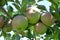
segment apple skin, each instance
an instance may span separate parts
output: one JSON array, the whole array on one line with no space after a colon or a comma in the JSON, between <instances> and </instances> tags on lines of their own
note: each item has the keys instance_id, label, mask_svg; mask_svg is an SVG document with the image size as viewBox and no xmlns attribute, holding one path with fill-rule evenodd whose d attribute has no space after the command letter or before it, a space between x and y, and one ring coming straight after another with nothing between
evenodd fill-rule
<instances>
[{"instance_id":1,"label":"apple skin","mask_svg":"<svg viewBox=\"0 0 60 40\"><path fill-rule=\"evenodd\" d=\"M12 29L12 25L11 24L7 24L4 28L3 26L3 31L6 32L10 32Z\"/></svg>"},{"instance_id":2,"label":"apple skin","mask_svg":"<svg viewBox=\"0 0 60 40\"><path fill-rule=\"evenodd\" d=\"M4 26L4 19L1 15L0 18L0 28Z\"/></svg>"},{"instance_id":3,"label":"apple skin","mask_svg":"<svg viewBox=\"0 0 60 40\"><path fill-rule=\"evenodd\" d=\"M34 24L38 22L40 18L40 13L34 9L30 7L28 9L27 7L26 16L28 18L28 22L31 24Z\"/></svg>"},{"instance_id":4,"label":"apple skin","mask_svg":"<svg viewBox=\"0 0 60 40\"><path fill-rule=\"evenodd\" d=\"M37 34L43 34L47 31L47 27L41 22L38 23L34 26L36 27L34 27Z\"/></svg>"},{"instance_id":5,"label":"apple skin","mask_svg":"<svg viewBox=\"0 0 60 40\"><path fill-rule=\"evenodd\" d=\"M48 26L50 26L55 23L55 20L52 14L47 12L45 14L44 12L41 16L41 19L42 23L43 23Z\"/></svg>"},{"instance_id":6,"label":"apple skin","mask_svg":"<svg viewBox=\"0 0 60 40\"><path fill-rule=\"evenodd\" d=\"M19 16L14 17L12 21L12 25L13 29L17 31L17 32L22 31L23 31L27 28L28 24L28 20L25 16L21 15L17 15Z\"/></svg>"}]
</instances>

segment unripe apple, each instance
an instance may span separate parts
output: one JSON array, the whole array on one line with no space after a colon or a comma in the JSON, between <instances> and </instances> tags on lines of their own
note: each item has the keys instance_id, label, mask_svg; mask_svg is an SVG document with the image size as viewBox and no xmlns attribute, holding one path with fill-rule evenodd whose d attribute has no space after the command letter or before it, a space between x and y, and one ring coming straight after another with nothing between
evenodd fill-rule
<instances>
[{"instance_id":1,"label":"unripe apple","mask_svg":"<svg viewBox=\"0 0 60 40\"><path fill-rule=\"evenodd\" d=\"M42 23L40 22L36 24L34 28L35 28L36 33L41 34L43 34L47 31L47 27Z\"/></svg>"},{"instance_id":2,"label":"unripe apple","mask_svg":"<svg viewBox=\"0 0 60 40\"><path fill-rule=\"evenodd\" d=\"M11 20L12 22L11 18L8 22L7 20L7 24L4 25L3 30L4 32L8 32L12 31L12 27Z\"/></svg>"},{"instance_id":3,"label":"unripe apple","mask_svg":"<svg viewBox=\"0 0 60 40\"><path fill-rule=\"evenodd\" d=\"M6 32L10 32L12 29L12 25L8 24L4 27L3 26L3 31Z\"/></svg>"},{"instance_id":4,"label":"unripe apple","mask_svg":"<svg viewBox=\"0 0 60 40\"><path fill-rule=\"evenodd\" d=\"M30 8L27 8L26 15L30 24L34 24L38 22L40 17L40 13L38 11L39 9L37 8L33 9L32 7L28 7Z\"/></svg>"},{"instance_id":5,"label":"unripe apple","mask_svg":"<svg viewBox=\"0 0 60 40\"><path fill-rule=\"evenodd\" d=\"M55 20L52 14L47 12L45 14L44 12L41 16L41 20L45 25L50 26L53 24L54 24Z\"/></svg>"},{"instance_id":6,"label":"unripe apple","mask_svg":"<svg viewBox=\"0 0 60 40\"><path fill-rule=\"evenodd\" d=\"M27 28L28 24L28 21L26 17L22 15L17 15L19 16L14 17L12 21L12 25L13 29L19 32L19 31L23 31Z\"/></svg>"},{"instance_id":7,"label":"unripe apple","mask_svg":"<svg viewBox=\"0 0 60 40\"><path fill-rule=\"evenodd\" d=\"M4 23L4 19L1 15L0 17L0 28L3 27Z\"/></svg>"}]
</instances>

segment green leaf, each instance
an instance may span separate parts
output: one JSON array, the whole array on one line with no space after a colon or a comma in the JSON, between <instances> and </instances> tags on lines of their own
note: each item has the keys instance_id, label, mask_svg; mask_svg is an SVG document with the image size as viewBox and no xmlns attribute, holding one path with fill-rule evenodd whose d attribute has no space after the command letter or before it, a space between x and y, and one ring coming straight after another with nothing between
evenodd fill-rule
<instances>
[{"instance_id":1,"label":"green leaf","mask_svg":"<svg viewBox=\"0 0 60 40\"><path fill-rule=\"evenodd\" d=\"M56 12L58 8L58 0L47 0L49 1L53 4L51 6L53 7L50 9L54 9Z\"/></svg>"},{"instance_id":2,"label":"green leaf","mask_svg":"<svg viewBox=\"0 0 60 40\"><path fill-rule=\"evenodd\" d=\"M43 0L39 0L37 1L41 1Z\"/></svg>"},{"instance_id":3,"label":"green leaf","mask_svg":"<svg viewBox=\"0 0 60 40\"><path fill-rule=\"evenodd\" d=\"M12 12L13 10L14 9L10 6L7 6L8 12Z\"/></svg>"},{"instance_id":4,"label":"green leaf","mask_svg":"<svg viewBox=\"0 0 60 40\"><path fill-rule=\"evenodd\" d=\"M20 40L20 37L17 33L16 36L16 40Z\"/></svg>"},{"instance_id":5,"label":"green leaf","mask_svg":"<svg viewBox=\"0 0 60 40\"><path fill-rule=\"evenodd\" d=\"M60 17L59 13L55 13L57 12L53 13L53 15L57 20L58 21L60 22Z\"/></svg>"},{"instance_id":6,"label":"green leaf","mask_svg":"<svg viewBox=\"0 0 60 40\"><path fill-rule=\"evenodd\" d=\"M60 4L60 0L58 2L58 4Z\"/></svg>"},{"instance_id":7,"label":"green leaf","mask_svg":"<svg viewBox=\"0 0 60 40\"><path fill-rule=\"evenodd\" d=\"M58 33L58 31L54 33L53 38L54 40L58 40L59 31Z\"/></svg>"},{"instance_id":8,"label":"green leaf","mask_svg":"<svg viewBox=\"0 0 60 40\"><path fill-rule=\"evenodd\" d=\"M19 0L15 0L16 3L20 4L20 1Z\"/></svg>"},{"instance_id":9,"label":"green leaf","mask_svg":"<svg viewBox=\"0 0 60 40\"><path fill-rule=\"evenodd\" d=\"M54 31L49 27L47 30L46 34L48 35L52 35Z\"/></svg>"},{"instance_id":10,"label":"green leaf","mask_svg":"<svg viewBox=\"0 0 60 40\"><path fill-rule=\"evenodd\" d=\"M10 40L20 40L20 37L18 33L15 33L12 37L12 39Z\"/></svg>"},{"instance_id":11,"label":"green leaf","mask_svg":"<svg viewBox=\"0 0 60 40\"><path fill-rule=\"evenodd\" d=\"M35 3L35 0L28 0L29 4L32 5Z\"/></svg>"},{"instance_id":12,"label":"green leaf","mask_svg":"<svg viewBox=\"0 0 60 40\"><path fill-rule=\"evenodd\" d=\"M10 2L15 0L8 0L6 1L10 1Z\"/></svg>"},{"instance_id":13,"label":"green leaf","mask_svg":"<svg viewBox=\"0 0 60 40\"><path fill-rule=\"evenodd\" d=\"M30 40L32 37L30 29L28 29L27 36Z\"/></svg>"},{"instance_id":14,"label":"green leaf","mask_svg":"<svg viewBox=\"0 0 60 40\"><path fill-rule=\"evenodd\" d=\"M58 0L47 0L49 1L53 4L57 6L58 6Z\"/></svg>"},{"instance_id":15,"label":"green leaf","mask_svg":"<svg viewBox=\"0 0 60 40\"><path fill-rule=\"evenodd\" d=\"M52 13L55 18L56 19L58 19L56 20L60 22L60 14L58 12L58 5L56 8L53 4L50 8L50 12ZM54 11L56 12L53 12Z\"/></svg>"},{"instance_id":16,"label":"green leaf","mask_svg":"<svg viewBox=\"0 0 60 40\"><path fill-rule=\"evenodd\" d=\"M28 1L29 0L22 0L21 12L24 13L25 13L27 7Z\"/></svg>"},{"instance_id":17,"label":"green leaf","mask_svg":"<svg viewBox=\"0 0 60 40\"><path fill-rule=\"evenodd\" d=\"M5 39L7 40L11 40L11 35L9 34L8 33Z\"/></svg>"},{"instance_id":18,"label":"green leaf","mask_svg":"<svg viewBox=\"0 0 60 40\"><path fill-rule=\"evenodd\" d=\"M16 9L20 11L20 9L19 5L14 3L13 5L17 8Z\"/></svg>"},{"instance_id":19,"label":"green leaf","mask_svg":"<svg viewBox=\"0 0 60 40\"><path fill-rule=\"evenodd\" d=\"M37 5L37 9L38 8L42 10L46 10L46 9L44 5Z\"/></svg>"},{"instance_id":20,"label":"green leaf","mask_svg":"<svg viewBox=\"0 0 60 40\"><path fill-rule=\"evenodd\" d=\"M5 17L5 14L1 11L0 10L0 15L4 15Z\"/></svg>"},{"instance_id":21,"label":"green leaf","mask_svg":"<svg viewBox=\"0 0 60 40\"><path fill-rule=\"evenodd\" d=\"M11 16L12 16L13 8L11 6L7 6L7 9L10 15Z\"/></svg>"},{"instance_id":22,"label":"green leaf","mask_svg":"<svg viewBox=\"0 0 60 40\"><path fill-rule=\"evenodd\" d=\"M58 38L60 40L60 35L59 33Z\"/></svg>"},{"instance_id":23,"label":"green leaf","mask_svg":"<svg viewBox=\"0 0 60 40\"><path fill-rule=\"evenodd\" d=\"M15 40L15 35L13 35L11 40Z\"/></svg>"},{"instance_id":24,"label":"green leaf","mask_svg":"<svg viewBox=\"0 0 60 40\"><path fill-rule=\"evenodd\" d=\"M59 26L57 24L52 27L52 28L54 31L58 31L59 29L58 28Z\"/></svg>"},{"instance_id":25,"label":"green leaf","mask_svg":"<svg viewBox=\"0 0 60 40\"><path fill-rule=\"evenodd\" d=\"M35 34L34 25L30 25L29 30L30 28L30 32L33 32L31 34L33 39L34 38L35 38L36 35Z\"/></svg>"},{"instance_id":26,"label":"green leaf","mask_svg":"<svg viewBox=\"0 0 60 40\"><path fill-rule=\"evenodd\" d=\"M6 3L6 1L4 0L0 0L0 6L2 6L3 7Z\"/></svg>"},{"instance_id":27,"label":"green leaf","mask_svg":"<svg viewBox=\"0 0 60 40\"><path fill-rule=\"evenodd\" d=\"M3 35L5 39L7 35L6 33L2 31L2 35Z\"/></svg>"},{"instance_id":28,"label":"green leaf","mask_svg":"<svg viewBox=\"0 0 60 40\"><path fill-rule=\"evenodd\" d=\"M46 35L46 36L45 40L49 40L51 38L48 38L52 35Z\"/></svg>"},{"instance_id":29,"label":"green leaf","mask_svg":"<svg viewBox=\"0 0 60 40\"><path fill-rule=\"evenodd\" d=\"M60 15L60 3L58 6L58 10L57 10Z\"/></svg>"}]
</instances>

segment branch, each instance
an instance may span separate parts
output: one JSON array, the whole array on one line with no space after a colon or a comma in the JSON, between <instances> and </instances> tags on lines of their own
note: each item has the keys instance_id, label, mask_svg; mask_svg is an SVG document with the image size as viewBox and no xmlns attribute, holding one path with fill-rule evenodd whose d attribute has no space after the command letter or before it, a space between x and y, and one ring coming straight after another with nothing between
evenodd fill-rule
<instances>
[{"instance_id":1,"label":"branch","mask_svg":"<svg viewBox=\"0 0 60 40\"><path fill-rule=\"evenodd\" d=\"M12 19L12 18L6 10L0 5L0 9L2 9L9 18Z\"/></svg>"}]
</instances>

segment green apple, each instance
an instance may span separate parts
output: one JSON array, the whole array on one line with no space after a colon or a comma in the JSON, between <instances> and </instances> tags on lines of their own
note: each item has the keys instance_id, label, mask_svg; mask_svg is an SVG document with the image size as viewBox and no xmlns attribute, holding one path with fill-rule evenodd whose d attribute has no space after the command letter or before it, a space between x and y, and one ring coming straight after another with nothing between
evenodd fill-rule
<instances>
[{"instance_id":1,"label":"green apple","mask_svg":"<svg viewBox=\"0 0 60 40\"><path fill-rule=\"evenodd\" d=\"M34 28L35 28L36 33L40 34L44 34L47 30L47 27L41 22L40 22L36 24Z\"/></svg>"},{"instance_id":2,"label":"green apple","mask_svg":"<svg viewBox=\"0 0 60 40\"><path fill-rule=\"evenodd\" d=\"M28 24L28 20L25 16L21 15L17 15L17 16L13 18L12 23L12 25L13 29L19 32L19 31L23 31L27 28Z\"/></svg>"},{"instance_id":3,"label":"green apple","mask_svg":"<svg viewBox=\"0 0 60 40\"><path fill-rule=\"evenodd\" d=\"M41 20L45 25L50 26L53 24L54 24L55 20L52 14L47 12L45 14L44 12L41 16Z\"/></svg>"},{"instance_id":4,"label":"green apple","mask_svg":"<svg viewBox=\"0 0 60 40\"><path fill-rule=\"evenodd\" d=\"M34 24L38 22L40 18L40 13L36 10L30 7L28 9L27 7L26 15L30 24ZM37 7L37 9L38 9L38 8Z\"/></svg>"}]
</instances>

